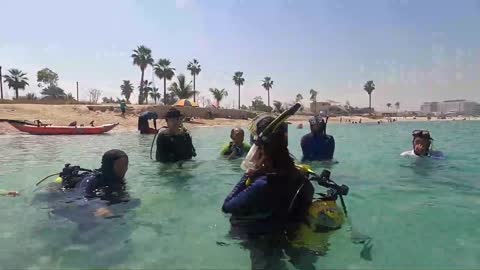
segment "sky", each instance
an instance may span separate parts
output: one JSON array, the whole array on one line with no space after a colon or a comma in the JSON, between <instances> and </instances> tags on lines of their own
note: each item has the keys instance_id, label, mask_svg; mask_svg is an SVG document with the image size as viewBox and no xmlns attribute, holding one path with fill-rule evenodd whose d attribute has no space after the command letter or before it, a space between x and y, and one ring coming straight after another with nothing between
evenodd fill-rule
<instances>
[{"instance_id":1,"label":"sky","mask_svg":"<svg viewBox=\"0 0 480 270\"><path fill-rule=\"evenodd\" d=\"M480 102L480 0L364 0L304 0L100 0L67 1L63 0L0 0L0 64L5 75L10 68L19 68L28 74L30 85L24 93L33 92L39 94L40 90L36 85L36 71L48 67L59 74L59 86L75 96L75 81L80 82L80 100L88 100L88 90L92 88L100 89L104 96L119 97L122 80L130 80L136 87L140 80L140 69L132 64L131 51L141 44L151 48L154 59L169 58L177 72L191 77L186 69L187 63L195 58L201 63L202 70L196 81L196 87L202 97L213 99L208 88L225 88L230 94L221 105L229 107L238 102L238 89L231 80L235 71L244 71L245 83L241 90L241 103L248 105L255 96L261 96L266 103L267 93L261 86L261 81L266 75L272 78L271 100L291 102L299 92L308 101L310 88L318 91L318 100L334 100L344 104L347 100L354 106L368 106L368 96L362 87L367 80L374 80L376 88L372 95L372 105L378 110L385 110L387 103L400 102L402 109L417 110L422 102L462 98ZM155 84L163 94L163 83L157 78ZM152 80L152 70L148 67L145 78ZM14 93L4 84L4 90L10 98Z\"/></svg>"}]
</instances>

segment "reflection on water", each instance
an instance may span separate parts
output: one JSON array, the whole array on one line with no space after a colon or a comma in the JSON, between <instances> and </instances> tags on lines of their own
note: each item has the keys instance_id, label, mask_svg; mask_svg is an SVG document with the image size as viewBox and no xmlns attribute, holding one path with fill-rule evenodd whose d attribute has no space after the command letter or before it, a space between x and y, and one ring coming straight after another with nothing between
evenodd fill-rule
<instances>
[{"instance_id":1,"label":"reflection on water","mask_svg":"<svg viewBox=\"0 0 480 270\"><path fill-rule=\"evenodd\" d=\"M153 136L130 133L99 136L1 136L0 148L5 150L0 157L0 188L23 191L19 198L0 198L0 217L0 261L5 269L123 268L182 269L247 269L250 265L249 252L243 248L239 241L228 237L230 226L228 219L220 210L224 198L241 177L240 160L227 161L218 156L220 149L229 139L230 128L199 128L191 131L198 156L192 161L179 164L159 164L149 159L150 146ZM334 181L350 186L350 194L345 198L355 229L372 237L371 262L361 258L370 255L361 246L352 244L350 237L351 229L348 225L330 236L327 256L316 258L316 269L449 268L476 269L479 264L480 238L471 236L480 235L477 219L480 213L480 190L478 158L480 146L470 134L479 134L480 124L473 122L459 123L399 123L380 125L329 125L329 133L335 136L337 164L331 165L312 162L313 169L319 174L323 168L331 169ZM111 219L94 218L87 206L82 209L62 197L64 207L59 207L52 214L52 206L34 197L34 184L44 176L60 170L66 162L88 168L99 168L102 153L112 148L123 149L130 156L130 168L127 174L128 190L132 198L142 202L115 206L119 216ZM411 147L411 129L429 128L436 139L436 147L446 153L447 160L414 159L401 157L400 153ZM289 144L293 155L300 159L300 138L307 130L289 129ZM451 140L452 129L460 129L455 140ZM291 262L285 260L285 264L292 270Z\"/></svg>"}]
</instances>

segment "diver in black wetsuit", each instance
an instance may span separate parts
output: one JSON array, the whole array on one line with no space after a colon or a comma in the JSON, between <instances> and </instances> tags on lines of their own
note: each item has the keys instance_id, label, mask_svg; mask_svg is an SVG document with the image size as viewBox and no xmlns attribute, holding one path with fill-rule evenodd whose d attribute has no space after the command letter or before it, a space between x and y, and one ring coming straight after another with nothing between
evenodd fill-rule
<instances>
[{"instance_id":1,"label":"diver in black wetsuit","mask_svg":"<svg viewBox=\"0 0 480 270\"><path fill-rule=\"evenodd\" d=\"M304 175L296 168L293 160L288 150L287 124L282 123L280 127L269 136L267 140L259 139L255 141L257 149L251 160L255 167L249 169L225 200L222 208L222 212L231 214L231 235L242 238L244 247L250 250L251 265L252 269L284 269L283 251L289 255L292 263L305 269L313 269L314 257L303 256L302 250L293 248L286 239L285 232L290 229L294 230L300 223L304 222L313 197L314 189L312 185ZM256 123L257 134L261 134L275 118L268 116Z\"/></svg>"},{"instance_id":2,"label":"diver in black wetsuit","mask_svg":"<svg viewBox=\"0 0 480 270\"><path fill-rule=\"evenodd\" d=\"M188 160L196 156L196 152L192 143L192 139L189 133L181 124L181 112L174 108L171 108L166 114L165 118L167 123L167 127L160 131L157 139L156 160L164 163Z\"/></svg>"},{"instance_id":3,"label":"diver in black wetsuit","mask_svg":"<svg viewBox=\"0 0 480 270\"><path fill-rule=\"evenodd\" d=\"M157 131L156 121L158 118L158 114L155 112L146 111L142 113L141 113L139 117L138 118L138 130L139 130L141 134L155 134ZM154 129L150 128L148 120L153 120Z\"/></svg>"}]
</instances>

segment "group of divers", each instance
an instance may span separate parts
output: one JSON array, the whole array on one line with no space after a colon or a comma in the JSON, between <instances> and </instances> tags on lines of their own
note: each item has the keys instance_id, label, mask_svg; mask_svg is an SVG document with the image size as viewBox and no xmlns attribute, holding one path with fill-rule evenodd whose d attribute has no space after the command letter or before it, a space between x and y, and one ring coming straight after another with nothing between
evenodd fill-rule
<instances>
[{"instance_id":1,"label":"group of divers","mask_svg":"<svg viewBox=\"0 0 480 270\"><path fill-rule=\"evenodd\" d=\"M221 155L228 159L243 158L241 167L245 172L241 175L240 180L226 197L221 208L224 213L230 214L231 236L243 240L243 247L249 250L252 269L281 269L285 267L285 254L294 266L303 269L313 269L317 257L326 253L328 244L327 237L346 223L352 226L343 197L348 194L349 188L345 185L339 185L330 179L330 171L324 170L319 176L306 165L296 164L288 149L288 123L285 121L301 107L297 103L293 107L279 115L265 114L255 117L249 127L251 134L250 145L244 142L244 131L240 128L233 128L230 133L231 141L221 149ZM54 182L48 184L48 191L59 193L80 192L86 204L94 198L110 202L95 209L92 215L98 218L107 218L115 215L109 205L129 200L125 177L128 169L129 157L123 150L113 149L104 153L99 170L89 170L67 164ZM164 117L167 125L157 131L156 124L157 114L153 112L146 112L139 116L138 126L141 133L157 133L156 144L156 160L163 163L179 162L189 160L197 155L190 133L182 124L182 115L177 109L171 108ZM314 116L309 121L311 132L301 138L301 147L303 154L302 162L315 161L333 161L335 146L334 137L326 133L328 117ZM415 130L412 134L412 149L401 154L407 156L442 158L442 152L432 150L432 138L427 130ZM370 238L362 234L351 239L356 243L363 243L362 258L369 260ZM316 193L313 183L325 188L326 193ZM148 119L154 119L154 129L149 128Z\"/></svg>"}]
</instances>

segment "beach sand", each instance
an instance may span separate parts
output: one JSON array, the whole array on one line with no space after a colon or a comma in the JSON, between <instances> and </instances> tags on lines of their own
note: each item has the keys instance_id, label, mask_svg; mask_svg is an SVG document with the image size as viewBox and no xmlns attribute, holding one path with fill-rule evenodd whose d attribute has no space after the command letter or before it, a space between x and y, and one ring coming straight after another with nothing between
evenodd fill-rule
<instances>
[{"instance_id":1,"label":"beach sand","mask_svg":"<svg viewBox=\"0 0 480 270\"><path fill-rule=\"evenodd\" d=\"M86 105L52 105L30 104L0 104L0 119L8 119L33 121L38 119L47 124L66 125L76 120L78 125L83 124L88 127L90 121L94 120L96 125L112 123L120 123L112 132L136 132L137 128L138 114L146 107L139 105L129 105L130 109L124 118L119 112L108 111L102 112L89 110ZM251 122L248 120L241 120L233 119L217 118L212 120L200 119L205 124L195 124L185 123L186 128L220 126L245 127ZM340 123L340 118L344 124L352 124L347 121L356 122L369 123L381 121L386 124L388 119L373 119L357 116L348 116L346 117L330 117L329 122ZM309 116L304 115L294 115L288 120L293 124L303 123L305 129ZM20 133L7 123L0 121L0 134ZM405 118L397 116L396 121L427 121L426 117L417 117L415 120L411 117ZM164 120L160 119L156 122L158 127L166 125ZM466 119L478 120L478 118L471 117ZM451 118L439 121L450 121L454 119ZM464 117L459 117L455 120L462 120Z\"/></svg>"}]
</instances>

